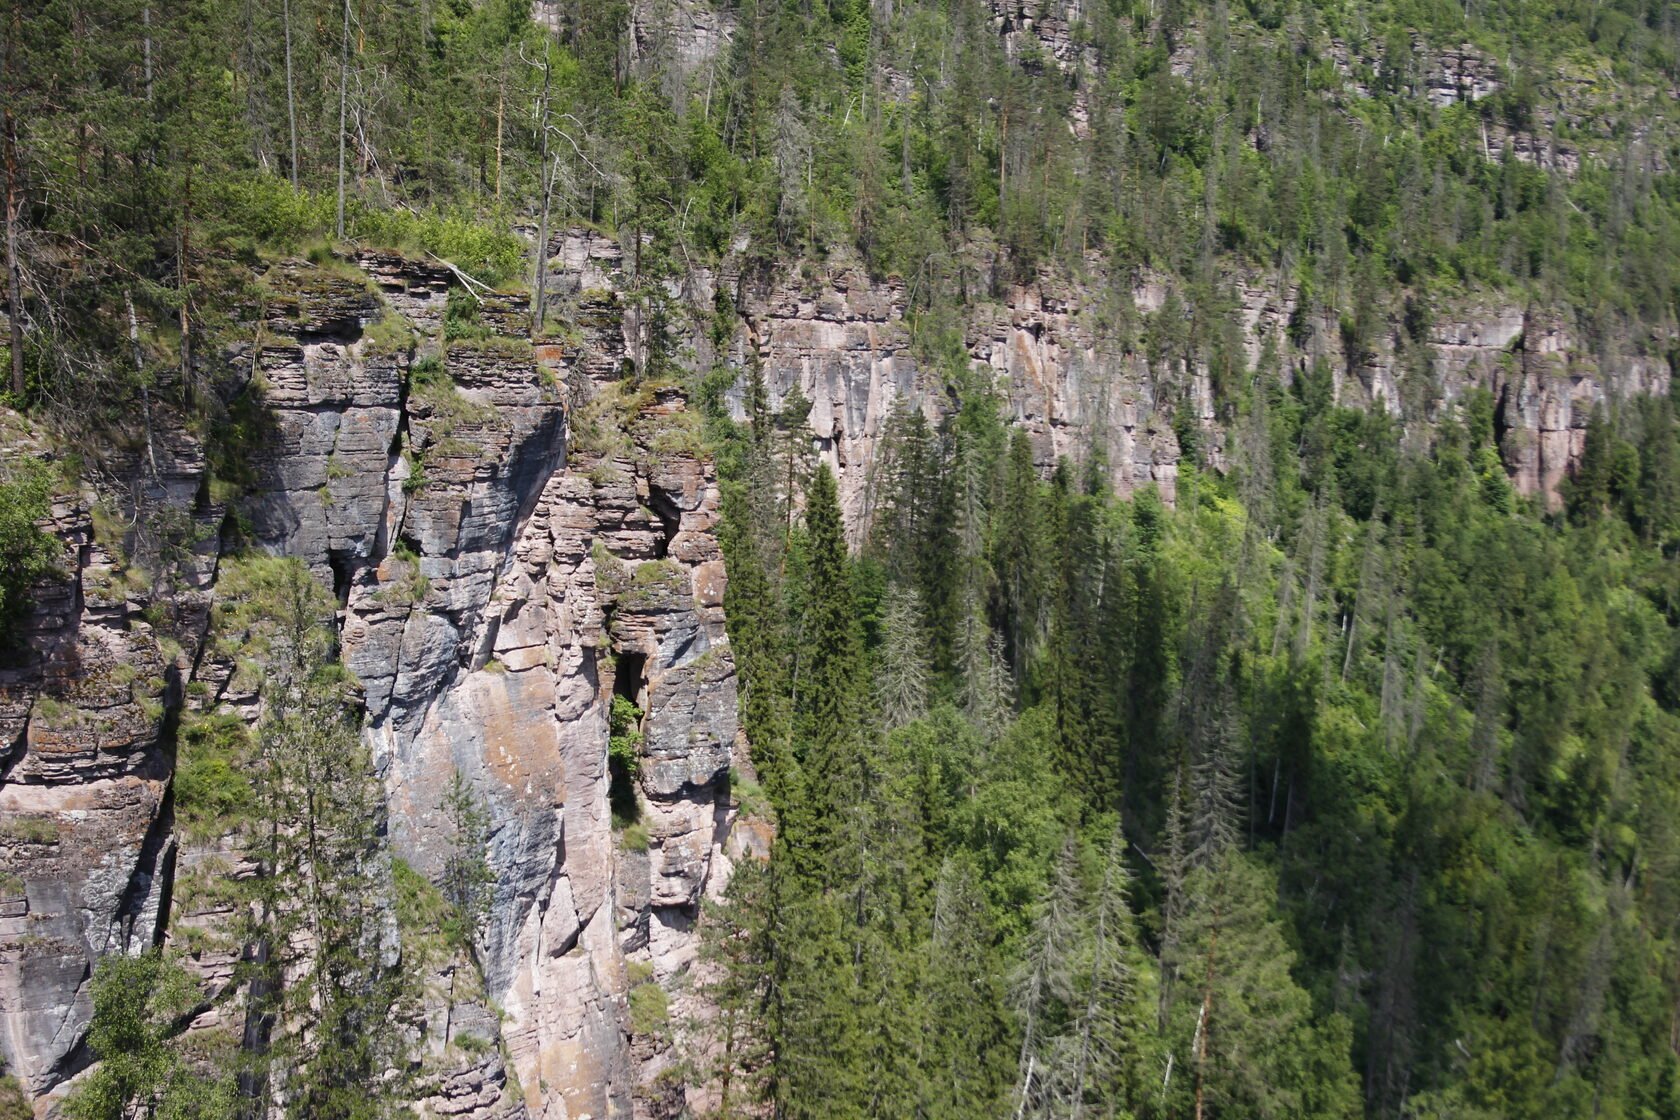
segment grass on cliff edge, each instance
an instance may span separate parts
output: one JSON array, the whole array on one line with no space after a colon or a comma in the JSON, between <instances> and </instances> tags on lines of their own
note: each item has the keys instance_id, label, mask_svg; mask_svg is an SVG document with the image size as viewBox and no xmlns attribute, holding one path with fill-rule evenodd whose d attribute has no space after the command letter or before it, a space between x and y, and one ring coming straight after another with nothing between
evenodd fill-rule
<instances>
[{"instance_id":1,"label":"grass on cliff edge","mask_svg":"<svg viewBox=\"0 0 1680 1120\"><path fill-rule=\"evenodd\" d=\"M379 209L353 196L346 200L345 239L370 247L417 256L435 255L456 265L476 279L493 286L519 281L524 271L525 247L508 229L512 222L479 219L459 208L418 212L407 209ZM323 241L335 228L335 196L330 192L295 188L277 176L253 174L220 179L215 182L214 199L220 215L250 246L290 252Z\"/></svg>"}]
</instances>

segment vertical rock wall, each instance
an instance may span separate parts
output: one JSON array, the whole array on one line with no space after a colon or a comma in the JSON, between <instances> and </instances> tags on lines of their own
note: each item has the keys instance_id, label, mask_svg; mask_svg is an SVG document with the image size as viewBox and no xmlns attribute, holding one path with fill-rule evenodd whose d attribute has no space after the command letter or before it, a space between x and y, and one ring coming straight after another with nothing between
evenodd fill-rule
<instances>
[{"instance_id":1,"label":"vertical rock wall","mask_svg":"<svg viewBox=\"0 0 1680 1120\"><path fill-rule=\"evenodd\" d=\"M266 276L261 328L230 356L231 374L254 415L241 529L258 549L303 558L341 600L341 655L366 690L366 734L386 789L393 852L423 874L437 873L449 842L441 802L458 772L491 813L488 860L496 876L481 977L458 978L464 958L424 966L422 1112L477 1117L631 1115L641 1087L671 1061L673 1027L660 1023L633 1040L626 999L633 983L675 987L694 959L699 900L727 880L734 815L726 780L739 755L733 666L721 606L725 577L715 536L719 491L680 391L634 392L617 382L625 352L620 309L606 290L579 297L566 338L532 347L521 302L488 298L463 338L440 340L448 274L414 261L368 255L357 270L285 262ZM98 956L167 942L188 957L212 997L230 984L238 947L222 936L231 915L214 882L248 873L235 837L177 834L168 802L180 705L255 715L261 697L222 656L199 656L213 586L221 508L208 505L204 461L177 421L160 415L148 501L198 524L203 556L190 558L166 636L154 632L160 600L118 561L120 524L91 518L88 498L61 501L51 527L65 543L65 577L39 589L28 665L0 676L0 867L0 1051L45 1111L87 1059L88 983ZM640 707L641 764L633 789L610 790L607 715L615 693ZM203 1014L193 1028L239 1027L237 1000ZM568 417L583 419L586 439L568 441ZM608 798L614 792L633 820L614 821Z\"/></svg>"},{"instance_id":2,"label":"vertical rock wall","mask_svg":"<svg viewBox=\"0 0 1680 1120\"><path fill-rule=\"evenodd\" d=\"M1435 309L1420 337L1399 312L1364 352L1348 355L1333 316L1299 309L1295 289L1259 274L1230 277L1236 305L1231 319L1250 370L1291 381L1319 364L1328 369L1338 404L1387 412L1426 443L1429 427L1473 389L1492 395L1504 458L1517 490L1556 507L1561 483L1579 459L1592 410L1623 398L1668 393L1667 339L1653 335L1606 359L1573 340L1561 314L1475 298ZM1000 391L1006 417L1029 434L1041 470L1065 456L1078 464L1099 453L1115 489L1123 495L1152 484L1170 504L1175 499L1182 433L1194 433L1201 462L1223 470L1229 464L1210 371L1202 360L1150 359L1141 340L1173 308L1166 279L1139 274L1120 290L1100 269L1081 277L1043 274L1032 284L1004 285L998 298L973 303L961 324L968 361ZM907 322L907 286L893 278L873 282L856 267L791 269L767 281L724 274L746 319L731 357L739 365L754 351L776 408L797 389L812 402L808 420L819 453L836 472L849 525L856 534L867 519L867 489L886 420L896 408L943 416L957 401L947 373L918 354ZM982 288L994 286L993 263L981 262L974 279Z\"/></svg>"}]
</instances>

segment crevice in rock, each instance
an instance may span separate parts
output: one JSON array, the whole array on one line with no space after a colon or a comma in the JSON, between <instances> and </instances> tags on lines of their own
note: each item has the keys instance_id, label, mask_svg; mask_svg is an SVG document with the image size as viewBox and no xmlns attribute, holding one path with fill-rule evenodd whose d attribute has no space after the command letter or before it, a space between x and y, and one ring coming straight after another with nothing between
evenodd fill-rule
<instances>
[{"instance_id":1,"label":"crevice in rock","mask_svg":"<svg viewBox=\"0 0 1680 1120\"><path fill-rule=\"evenodd\" d=\"M0 747L0 785L7 784L11 779L10 775L13 768L23 757L25 753L27 740L28 718L26 717L22 722L18 733L12 742Z\"/></svg>"},{"instance_id":2,"label":"crevice in rock","mask_svg":"<svg viewBox=\"0 0 1680 1120\"><path fill-rule=\"evenodd\" d=\"M328 550L326 557L332 576L332 589L340 611L347 609L350 588L352 581L351 559L340 551Z\"/></svg>"},{"instance_id":3,"label":"crevice in rock","mask_svg":"<svg viewBox=\"0 0 1680 1120\"><path fill-rule=\"evenodd\" d=\"M364 333L364 325L360 316L348 316L330 320L308 328L299 327L293 334L300 346L306 347L312 345L327 343L348 347L360 341Z\"/></svg>"},{"instance_id":4,"label":"crevice in rock","mask_svg":"<svg viewBox=\"0 0 1680 1120\"><path fill-rule=\"evenodd\" d=\"M86 1026L80 1027L80 1038L40 1078L45 1084L52 1085L67 1081L89 1068L95 1061L93 1051L86 1038ZM55 1035L69 1026L69 1020L74 1008L74 1004L66 1006L63 1021ZM84 978L84 985L91 980L92 972L90 967Z\"/></svg>"},{"instance_id":5,"label":"crevice in rock","mask_svg":"<svg viewBox=\"0 0 1680 1120\"><path fill-rule=\"evenodd\" d=\"M548 957L561 957L571 952L578 946L585 923L581 920L575 920L571 928L563 939L556 943L544 947ZM563 867L563 860L557 862L557 867ZM574 920L576 913L574 909Z\"/></svg>"},{"instance_id":6,"label":"crevice in rock","mask_svg":"<svg viewBox=\"0 0 1680 1120\"><path fill-rule=\"evenodd\" d=\"M615 667L614 694L623 697L639 708L644 708L647 688L646 667L647 655L637 650L621 650L614 653Z\"/></svg>"},{"instance_id":7,"label":"crevice in rock","mask_svg":"<svg viewBox=\"0 0 1680 1120\"><path fill-rule=\"evenodd\" d=\"M654 554L656 559L665 559L668 555L670 546L680 529L681 511L674 498L659 487L650 485L648 502L650 509L659 520L661 528L660 536L654 543Z\"/></svg>"},{"instance_id":8,"label":"crevice in rock","mask_svg":"<svg viewBox=\"0 0 1680 1120\"><path fill-rule=\"evenodd\" d=\"M1516 406L1512 398L1513 384L1511 380L1506 380L1500 387L1493 412L1493 422L1495 444L1503 454L1508 449L1508 436L1515 426L1510 414Z\"/></svg>"},{"instance_id":9,"label":"crevice in rock","mask_svg":"<svg viewBox=\"0 0 1680 1120\"><path fill-rule=\"evenodd\" d=\"M636 789L641 735L644 723L648 688L646 674L647 655L636 650L621 650L614 653L613 699L609 716L609 803L615 824L625 826L635 823L640 818L640 806ZM627 701L634 714L625 711L620 699Z\"/></svg>"},{"instance_id":10,"label":"crevice in rock","mask_svg":"<svg viewBox=\"0 0 1680 1120\"><path fill-rule=\"evenodd\" d=\"M732 768L726 768L716 781L714 788L711 847L722 851L726 843L732 828L734 801L732 786L734 772ZM713 867L709 860L707 867L708 879ZM698 895L704 896L705 891L705 883Z\"/></svg>"},{"instance_id":11,"label":"crevice in rock","mask_svg":"<svg viewBox=\"0 0 1680 1120\"><path fill-rule=\"evenodd\" d=\"M487 612L469 667L474 672L482 670L495 655L495 645L503 618L502 614L495 612Z\"/></svg>"},{"instance_id":12,"label":"crevice in rock","mask_svg":"<svg viewBox=\"0 0 1680 1120\"><path fill-rule=\"evenodd\" d=\"M154 948L158 944L167 912L161 904L154 918L155 925L151 930L138 929L137 924L145 915L147 901L151 896L154 882L173 861L165 858L173 852L173 812L160 809L147 832L138 857L116 912L117 926L117 945L106 944L105 951L125 953L135 944L136 935L145 937L145 948Z\"/></svg>"},{"instance_id":13,"label":"crevice in rock","mask_svg":"<svg viewBox=\"0 0 1680 1120\"><path fill-rule=\"evenodd\" d=\"M151 946L161 946L167 932L172 906L174 880L179 846L171 842L166 848L156 872L161 878L161 886L158 893L157 922L151 936ZM170 832L173 833L173 814L171 810L170 817Z\"/></svg>"},{"instance_id":14,"label":"crevice in rock","mask_svg":"<svg viewBox=\"0 0 1680 1120\"><path fill-rule=\"evenodd\" d=\"M681 933L687 933L692 931L695 925L698 906L680 905L655 905L650 907L650 918L657 920L665 929Z\"/></svg>"}]
</instances>

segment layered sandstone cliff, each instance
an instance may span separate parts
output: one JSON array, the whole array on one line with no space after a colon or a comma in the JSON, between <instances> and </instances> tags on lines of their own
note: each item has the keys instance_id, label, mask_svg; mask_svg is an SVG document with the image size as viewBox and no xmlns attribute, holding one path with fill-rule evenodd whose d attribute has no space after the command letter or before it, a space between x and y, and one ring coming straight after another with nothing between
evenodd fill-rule
<instances>
[{"instance_id":1,"label":"layered sandstone cliff","mask_svg":"<svg viewBox=\"0 0 1680 1120\"><path fill-rule=\"evenodd\" d=\"M1560 486L1581 454L1592 410L1634 396L1668 393L1667 337L1631 338L1610 354L1590 349L1574 336L1564 312L1476 296L1435 306L1420 337L1398 307L1369 345L1350 355L1335 316L1323 308L1301 308L1297 289L1260 275L1237 275L1228 280L1247 376L1292 380L1316 367L1328 370L1338 404L1386 411L1426 445L1429 429L1469 392L1482 389L1492 396L1503 454L1517 492L1557 505ZM1188 293L1173 293L1166 279L1144 274L1122 279L1123 289L1100 267L1078 277L1045 272L1030 284L998 282L999 259L977 266L974 283L999 295L970 305L960 326L970 365L999 392L1007 418L1030 434L1041 470L1065 457L1079 464L1098 453L1119 494L1152 485L1172 503L1186 434L1195 437L1197 464L1228 468L1224 428L1229 419L1216 401L1205 341L1193 339L1190 356L1150 357L1149 334L1189 332ZM938 419L957 403L948 372L919 354L911 336L907 287L896 279L872 281L857 267L790 270L769 283L730 276L746 321L728 358L739 366L755 353L778 408L796 388L812 402L808 422L817 448L839 476L843 503L854 531L864 520L869 479L887 419L895 409L913 409Z\"/></svg>"},{"instance_id":2,"label":"layered sandstone cliff","mask_svg":"<svg viewBox=\"0 0 1680 1120\"><path fill-rule=\"evenodd\" d=\"M466 961L431 962L443 975L425 977L423 1110L440 1116L628 1116L637 1091L671 1060L671 1030L633 1041L626 1000L633 982L672 986L693 961L699 900L727 880L735 815L726 784L738 752L733 665L721 608L725 577L714 532L720 495L679 389L631 392L617 382L624 348L620 310L610 293L580 302L570 338L532 347L521 302L486 297L466 337L439 339L449 273L389 256L364 256L355 268L286 262L269 271L256 340L230 354L227 391L254 416L238 530L258 550L300 557L340 599L340 650L366 695L365 731L385 789L393 853L425 875L438 872L444 789L460 773L490 811L489 865L496 878L481 973L464 986L446 976ZM93 517L94 493L65 496L50 527L65 543L63 576L38 589L28 663L0 680L6 767L0 781L0 1022L4 1059L45 1109L88 1060L89 976L100 956L170 944L197 968L209 1002L230 983L239 946L227 942L229 908L215 882L248 873L235 838L177 830L169 795L180 709L256 715L261 689L205 643L224 509L209 503L205 461L179 423L159 415L151 464L126 464L143 485L113 516ZM615 693L638 705L644 756L627 823L609 812L608 711ZM136 525L175 518L196 526L196 550L170 560L171 587L140 578ZM238 1000L217 1002L193 1027L238 1027Z\"/></svg>"}]
</instances>

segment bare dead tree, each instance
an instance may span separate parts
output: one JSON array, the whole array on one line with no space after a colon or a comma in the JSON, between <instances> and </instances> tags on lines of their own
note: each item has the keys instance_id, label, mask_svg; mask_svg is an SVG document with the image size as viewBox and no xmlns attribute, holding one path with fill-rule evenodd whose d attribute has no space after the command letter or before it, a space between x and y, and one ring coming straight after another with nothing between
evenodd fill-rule
<instances>
[{"instance_id":1,"label":"bare dead tree","mask_svg":"<svg viewBox=\"0 0 1680 1120\"><path fill-rule=\"evenodd\" d=\"M347 125L351 15L350 0L343 0L343 11L340 68L336 216L336 237L341 240L345 237L345 204Z\"/></svg>"},{"instance_id":2,"label":"bare dead tree","mask_svg":"<svg viewBox=\"0 0 1680 1120\"><path fill-rule=\"evenodd\" d=\"M293 61L290 0L282 0L282 18L284 45L284 56L290 150L290 181L293 188L297 189L299 184L298 161L298 133Z\"/></svg>"},{"instance_id":3,"label":"bare dead tree","mask_svg":"<svg viewBox=\"0 0 1680 1120\"><path fill-rule=\"evenodd\" d=\"M14 109L17 99L16 60L16 43L21 34L21 5L13 4L7 30L3 56L5 98L0 114L0 127L3 131L5 186L4 209L9 333L12 392L21 398L25 388L22 287L22 280L18 249L18 226L21 219L22 193L19 184L20 170L17 149L17 125Z\"/></svg>"}]
</instances>

